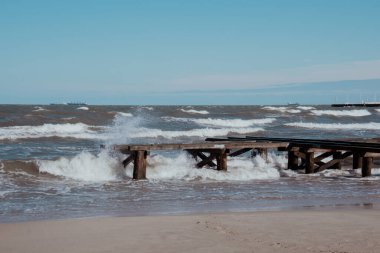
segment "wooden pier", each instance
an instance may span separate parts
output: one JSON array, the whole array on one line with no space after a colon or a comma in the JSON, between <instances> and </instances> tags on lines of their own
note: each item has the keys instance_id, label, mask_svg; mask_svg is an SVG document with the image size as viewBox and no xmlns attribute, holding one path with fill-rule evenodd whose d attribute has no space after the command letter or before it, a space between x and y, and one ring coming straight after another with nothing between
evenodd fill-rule
<instances>
[{"instance_id":1,"label":"wooden pier","mask_svg":"<svg viewBox=\"0 0 380 253\"><path fill-rule=\"evenodd\" d=\"M373 141L354 141L332 140L299 139L289 138L278 138L256 137L248 136L246 137L208 138L203 142L196 143L170 144L149 144L115 145L114 149L129 156L123 162L124 167L131 163L134 163L133 176L133 180L146 179L146 159L150 152L162 150L166 151L173 150L182 150L187 152L198 161L196 165L199 168L207 166L220 171L227 171L227 163L228 157L238 156L251 151L251 156L260 155L266 160L268 149L275 150L279 152L287 152L288 162L288 169L293 170L304 170L306 174L314 173L329 169L341 169L343 161L352 156L352 168L357 169L361 168L363 177L371 176L371 171L374 158L380 157L380 143ZM323 161L328 158L328 161Z\"/></svg>"}]
</instances>

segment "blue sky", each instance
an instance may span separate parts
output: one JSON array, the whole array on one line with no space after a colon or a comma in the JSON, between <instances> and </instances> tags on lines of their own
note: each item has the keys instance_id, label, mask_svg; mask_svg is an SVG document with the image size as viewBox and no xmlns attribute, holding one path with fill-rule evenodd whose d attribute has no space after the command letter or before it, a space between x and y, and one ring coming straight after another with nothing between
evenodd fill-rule
<instances>
[{"instance_id":1,"label":"blue sky","mask_svg":"<svg viewBox=\"0 0 380 253\"><path fill-rule=\"evenodd\" d=\"M359 95L370 98L380 92L380 1L374 0L359 1L347 0L292 0L263 1L245 0L184 0L118 1L94 0L38 1L0 0L0 84L1 90L0 103L43 103L73 101L85 101L92 104L278 104L297 101L304 103L333 103L336 97L358 99ZM355 82L339 82L345 80L360 80Z\"/></svg>"}]
</instances>

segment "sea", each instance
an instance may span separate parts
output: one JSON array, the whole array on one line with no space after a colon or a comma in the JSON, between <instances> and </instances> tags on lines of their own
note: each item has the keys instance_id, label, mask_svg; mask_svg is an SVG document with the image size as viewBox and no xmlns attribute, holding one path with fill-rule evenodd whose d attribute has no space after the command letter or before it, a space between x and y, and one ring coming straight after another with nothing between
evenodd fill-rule
<instances>
[{"instance_id":1,"label":"sea","mask_svg":"<svg viewBox=\"0 0 380 253\"><path fill-rule=\"evenodd\" d=\"M239 212L270 210L290 210L314 208L376 208L380 203L380 166L376 164L371 177L362 178L359 171L352 170L348 164L342 170L328 170L311 175L287 170L287 153L271 150L266 161L259 156L253 157L248 153L239 157L228 158L228 172L223 172L208 168L196 169L196 161L184 151L151 151L147 161L147 180L132 181L132 165L123 168L122 163L126 156L113 150L114 144L189 143L201 141L208 137L248 136L286 137L325 139L349 139L378 138L380 134L380 108L335 108L325 105L259 106L141 106L45 105L0 105L0 222L16 222L53 219L122 216L177 215L196 213Z\"/></svg>"}]
</instances>

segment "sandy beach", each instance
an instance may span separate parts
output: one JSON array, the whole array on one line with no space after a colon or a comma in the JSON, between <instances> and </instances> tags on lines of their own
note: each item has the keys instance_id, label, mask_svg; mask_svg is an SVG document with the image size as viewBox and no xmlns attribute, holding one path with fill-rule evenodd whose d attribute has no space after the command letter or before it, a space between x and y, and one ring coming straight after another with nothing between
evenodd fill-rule
<instances>
[{"instance_id":1,"label":"sandy beach","mask_svg":"<svg viewBox=\"0 0 380 253\"><path fill-rule=\"evenodd\" d=\"M62 253L67 252L114 252L225 252L301 252L315 252L348 253L379 252L380 244L380 211L373 209L359 209L345 210L310 210L212 214L169 216L121 217L57 220L16 223L6 223L0 224L0 252L14 253L19 252L39 253L50 252Z\"/></svg>"}]
</instances>

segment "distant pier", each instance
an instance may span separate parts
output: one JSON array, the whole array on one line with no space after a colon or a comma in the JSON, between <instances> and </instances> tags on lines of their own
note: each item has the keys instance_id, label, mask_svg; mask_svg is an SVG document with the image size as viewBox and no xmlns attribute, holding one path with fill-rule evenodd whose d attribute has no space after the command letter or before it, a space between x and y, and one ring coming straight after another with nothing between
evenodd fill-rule
<instances>
[{"instance_id":1,"label":"distant pier","mask_svg":"<svg viewBox=\"0 0 380 253\"><path fill-rule=\"evenodd\" d=\"M336 104L331 104L332 107L380 107L380 102L368 102L366 103L352 103Z\"/></svg>"},{"instance_id":2,"label":"distant pier","mask_svg":"<svg viewBox=\"0 0 380 253\"><path fill-rule=\"evenodd\" d=\"M288 162L288 169L296 171L305 171L305 175L318 172L328 169L342 169L342 161L352 157L352 169L357 169L361 168L362 177L370 177L374 158L380 157L380 143L376 140L356 141L334 140L301 139L291 138L274 138L246 136L248 137L208 138L203 142L195 143L169 144L149 144L115 145L114 149L129 156L122 162L125 168L129 163L134 163L133 176L134 180L146 179L146 170L147 164L146 159L150 151L167 150L183 150L189 153L193 158L197 160L197 168L207 167L214 168L219 171L227 171L228 167L228 157L238 156L251 151L251 156L261 155L266 160L269 148L281 152L287 152ZM328 161L323 161L327 158L332 158Z\"/></svg>"}]
</instances>

